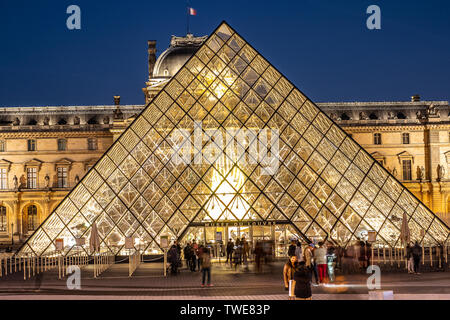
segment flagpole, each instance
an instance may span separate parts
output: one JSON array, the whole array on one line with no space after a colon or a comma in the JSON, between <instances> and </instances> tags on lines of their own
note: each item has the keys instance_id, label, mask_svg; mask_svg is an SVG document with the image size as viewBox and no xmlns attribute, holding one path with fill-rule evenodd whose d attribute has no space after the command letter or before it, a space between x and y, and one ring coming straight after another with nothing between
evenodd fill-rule
<instances>
[{"instance_id":1,"label":"flagpole","mask_svg":"<svg viewBox=\"0 0 450 320\"><path fill-rule=\"evenodd\" d=\"M190 30L189 25L190 21L189 17L190 13L189 11L190 11L189 1L186 2L187 4L186 12L187 16L187 35L188 35L190 31L189 28Z\"/></svg>"}]
</instances>

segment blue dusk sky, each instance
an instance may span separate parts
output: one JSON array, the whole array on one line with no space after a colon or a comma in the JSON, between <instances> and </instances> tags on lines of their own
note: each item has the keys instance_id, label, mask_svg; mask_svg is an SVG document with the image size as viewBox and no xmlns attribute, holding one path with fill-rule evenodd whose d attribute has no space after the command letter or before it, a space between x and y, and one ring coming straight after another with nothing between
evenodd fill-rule
<instances>
[{"instance_id":1,"label":"blue dusk sky","mask_svg":"<svg viewBox=\"0 0 450 320\"><path fill-rule=\"evenodd\" d=\"M209 35L224 19L301 90L316 102L341 101L408 101L413 94L420 94L423 100L448 100L450 96L450 2L445 0L415 1L397 0L393 1L337 0L221 1L190 0L191 6L197 10L197 16L191 18L191 31L198 36ZM89 105L113 104L113 95L122 95L122 104L144 104L142 89L148 77L147 54L147 40L158 40L158 55L168 47L171 35L185 36L186 32L186 1L180 0L165 1L137 0L122 1L90 0L39 0L0 0L0 106ZM66 8L73 3L81 8L81 30L68 30ZM371 4L381 7L381 30L370 30L366 27L367 9Z\"/></svg>"}]
</instances>

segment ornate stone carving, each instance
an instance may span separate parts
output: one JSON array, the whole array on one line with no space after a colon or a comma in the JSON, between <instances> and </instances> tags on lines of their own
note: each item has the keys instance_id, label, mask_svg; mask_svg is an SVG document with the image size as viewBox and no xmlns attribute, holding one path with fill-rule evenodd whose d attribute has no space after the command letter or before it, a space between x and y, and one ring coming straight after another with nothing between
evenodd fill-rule
<instances>
[{"instance_id":1,"label":"ornate stone carving","mask_svg":"<svg viewBox=\"0 0 450 320\"><path fill-rule=\"evenodd\" d=\"M13 179L14 189L17 190L19 188L18 179L16 175L14 175Z\"/></svg>"},{"instance_id":2,"label":"ornate stone carving","mask_svg":"<svg viewBox=\"0 0 450 320\"><path fill-rule=\"evenodd\" d=\"M392 172L393 175L396 179L398 174L397 171L397 170L395 167Z\"/></svg>"},{"instance_id":3,"label":"ornate stone carving","mask_svg":"<svg viewBox=\"0 0 450 320\"><path fill-rule=\"evenodd\" d=\"M445 174L446 174L444 166L440 165L438 165L437 168L437 181L441 181L441 180L445 179Z\"/></svg>"},{"instance_id":4,"label":"ornate stone carving","mask_svg":"<svg viewBox=\"0 0 450 320\"><path fill-rule=\"evenodd\" d=\"M396 119L395 113L391 111L389 111L388 114L388 119L391 120Z\"/></svg>"},{"instance_id":5,"label":"ornate stone carving","mask_svg":"<svg viewBox=\"0 0 450 320\"><path fill-rule=\"evenodd\" d=\"M362 111L364 112L360 112L359 114L360 120L367 120L369 119L366 112Z\"/></svg>"},{"instance_id":6,"label":"ornate stone carving","mask_svg":"<svg viewBox=\"0 0 450 320\"><path fill-rule=\"evenodd\" d=\"M19 126L21 122L20 123L20 119L16 117L14 121L13 122L13 126Z\"/></svg>"},{"instance_id":7,"label":"ornate stone carving","mask_svg":"<svg viewBox=\"0 0 450 320\"><path fill-rule=\"evenodd\" d=\"M74 120L74 125L80 125L80 118L77 116L75 116L73 122Z\"/></svg>"},{"instance_id":8,"label":"ornate stone carving","mask_svg":"<svg viewBox=\"0 0 450 320\"><path fill-rule=\"evenodd\" d=\"M51 120L47 117L45 117L43 121L43 125L48 126L50 121Z\"/></svg>"},{"instance_id":9,"label":"ornate stone carving","mask_svg":"<svg viewBox=\"0 0 450 320\"><path fill-rule=\"evenodd\" d=\"M103 123L106 124L104 125L109 124L110 120L111 119L107 116L103 118Z\"/></svg>"},{"instance_id":10,"label":"ornate stone carving","mask_svg":"<svg viewBox=\"0 0 450 320\"><path fill-rule=\"evenodd\" d=\"M46 174L45 179L45 188L46 188L48 189L50 185L50 178L48 174Z\"/></svg>"},{"instance_id":11,"label":"ornate stone carving","mask_svg":"<svg viewBox=\"0 0 450 320\"><path fill-rule=\"evenodd\" d=\"M433 118L440 117L440 111L433 105L435 104L432 104L427 107L427 114L429 118Z\"/></svg>"}]
</instances>

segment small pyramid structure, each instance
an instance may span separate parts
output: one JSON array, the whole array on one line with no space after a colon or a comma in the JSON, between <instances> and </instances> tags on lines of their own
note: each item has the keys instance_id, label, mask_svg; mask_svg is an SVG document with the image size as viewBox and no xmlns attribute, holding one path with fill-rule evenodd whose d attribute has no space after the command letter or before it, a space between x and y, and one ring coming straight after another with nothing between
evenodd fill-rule
<instances>
[{"instance_id":1,"label":"small pyramid structure","mask_svg":"<svg viewBox=\"0 0 450 320\"><path fill-rule=\"evenodd\" d=\"M376 231L378 246L399 247L403 212L407 216L412 240L432 246L449 242L449 227L421 202L227 24L223 22L117 140L20 249L18 255L45 256L55 254L55 239L64 239L64 256L81 252L89 255L89 245L77 246L76 239L85 238L87 245L92 225L96 223L101 241L101 251L116 255L124 252L126 236L139 239L136 249L154 253L163 252L160 246L161 236L178 239L187 234L190 228L210 222L243 221L285 223L296 234L307 241L318 238L327 239L345 247L351 241L356 239L362 230ZM252 161L242 162L231 154L235 148L220 147L214 136L219 132L225 136L229 130L252 132L267 128L278 133L279 148L274 156L279 163L276 172L267 173L267 162L257 157L244 145L239 146ZM201 147L191 151L193 160L215 144L212 161L195 162L172 161L174 156L182 147L180 141L195 141L197 129L202 133ZM187 139L182 139L173 132L184 133Z\"/></svg>"}]
</instances>

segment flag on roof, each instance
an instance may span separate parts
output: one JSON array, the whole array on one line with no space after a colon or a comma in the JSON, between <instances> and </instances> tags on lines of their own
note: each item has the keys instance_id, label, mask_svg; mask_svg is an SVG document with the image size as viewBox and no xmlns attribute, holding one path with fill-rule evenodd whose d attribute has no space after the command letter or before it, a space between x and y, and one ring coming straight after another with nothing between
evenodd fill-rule
<instances>
[{"instance_id":1,"label":"flag on roof","mask_svg":"<svg viewBox=\"0 0 450 320\"><path fill-rule=\"evenodd\" d=\"M189 15L194 16L198 15L197 14L197 10L193 8L190 7L189 10Z\"/></svg>"}]
</instances>

